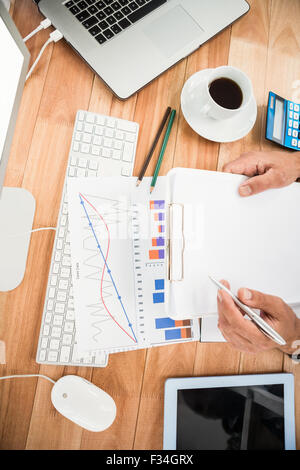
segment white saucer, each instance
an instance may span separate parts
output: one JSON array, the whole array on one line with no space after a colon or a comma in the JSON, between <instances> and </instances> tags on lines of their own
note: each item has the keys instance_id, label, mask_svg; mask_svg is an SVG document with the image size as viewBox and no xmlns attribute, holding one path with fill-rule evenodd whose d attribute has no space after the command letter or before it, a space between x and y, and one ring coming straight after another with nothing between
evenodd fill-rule
<instances>
[{"instance_id":1,"label":"white saucer","mask_svg":"<svg viewBox=\"0 0 300 470\"><path fill-rule=\"evenodd\" d=\"M254 97L247 107L231 118L223 120L216 120L204 114L201 114L201 87L204 84L205 80L211 69L207 69L198 72L190 77L185 84L182 90L181 97L181 107L185 119L192 129L201 136L209 140L217 142L232 142L241 139L249 133L255 124L257 115L257 105Z\"/></svg>"}]
</instances>

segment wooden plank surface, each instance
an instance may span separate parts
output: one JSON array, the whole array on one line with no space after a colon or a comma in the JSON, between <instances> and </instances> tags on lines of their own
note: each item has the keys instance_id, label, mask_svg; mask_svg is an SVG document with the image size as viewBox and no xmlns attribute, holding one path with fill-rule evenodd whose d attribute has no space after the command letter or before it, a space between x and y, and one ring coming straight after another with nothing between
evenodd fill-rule
<instances>
[{"instance_id":1,"label":"wooden plank surface","mask_svg":"<svg viewBox=\"0 0 300 470\"><path fill-rule=\"evenodd\" d=\"M119 101L64 41L48 47L39 65L25 87L5 182L6 186L21 186L30 190L38 201L34 227L56 225L69 148L76 111L80 108L137 121L141 124L135 169L135 175L140 170L166 106L170 105L177 110L176 121L162 166L162 175L175 166L217 170L244 151L274 148L264 138L267 92L271 89L288 98L299 99L300 53L298 26L300 15L300 3L293 0L252 0L250 13L125 102ZM0 382L0 449L162 449L164 381L169 377L208 375L220 375L287 371L294 373L296 385L297 448L300 448L300 368L276 350L259 355L241 354L227 344L209 344L193 343L111 355L107 369L48 366L39 366L35 360L41 317L54 236L44 232L32 235L26 276L20 287L9 293L0 293L0 339L6 343L6 365L0 365L0 375L32 373L42 373L56 379L66 374L77 374L90 380L113 396L117 404L118 414L115 423L104 433L92 433L83 430L61 416L52 406L50 400L51 384L41 379L22 379ZM245 71L252 80L258 105L258 117L254 128L248 136L238 142L221 145L207 141L193 132L184 120L180 108L180 94L185 81L198 70L215 67L225 64L235 65ZM14 19L23 37L35 28L42 18L31 0L14 0L12 10ZM48 31L43 31L28 42L33 61L48 36ZM153 161L147 171L148 176L153 173L154 165Z\"/></svg>"}]
</instances>

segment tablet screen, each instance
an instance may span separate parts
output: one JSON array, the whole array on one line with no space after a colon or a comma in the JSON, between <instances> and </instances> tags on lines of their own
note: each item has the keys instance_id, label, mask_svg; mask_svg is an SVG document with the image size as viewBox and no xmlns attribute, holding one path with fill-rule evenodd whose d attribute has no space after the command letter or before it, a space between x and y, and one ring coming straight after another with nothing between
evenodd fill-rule
<instances>
[{"instance_id":1,"label":"tablet screen","mask_svg":"<svg viewBox=\"0 0 300 470\"><path fill-rule=\"evenodd\" d=\"M284 449L285 444L284 433L284 384L262 385L235 387L218 388L186 389L177 391L177 450L229 450L252 449L277 450Z\"/></svg>"}]
</instances>

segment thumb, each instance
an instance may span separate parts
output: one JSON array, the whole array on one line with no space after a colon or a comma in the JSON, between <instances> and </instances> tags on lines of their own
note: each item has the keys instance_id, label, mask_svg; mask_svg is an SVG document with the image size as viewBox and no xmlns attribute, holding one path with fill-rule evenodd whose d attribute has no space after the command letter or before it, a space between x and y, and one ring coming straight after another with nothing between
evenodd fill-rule
<instances>
[{"instance_id":1,"label":"thumb","mask_svg":"<svg viewBox=\"0 0 300 470\"><path fill-rule=\"evenodd\" d=\"M240 196L245 197L263 192L264 191L273 188L277 188L281 186L281 178L279 178L277 174L272 168L262 175L256 176L249 179L240 185L239 192Z\"/></svg>"}]
</instances>

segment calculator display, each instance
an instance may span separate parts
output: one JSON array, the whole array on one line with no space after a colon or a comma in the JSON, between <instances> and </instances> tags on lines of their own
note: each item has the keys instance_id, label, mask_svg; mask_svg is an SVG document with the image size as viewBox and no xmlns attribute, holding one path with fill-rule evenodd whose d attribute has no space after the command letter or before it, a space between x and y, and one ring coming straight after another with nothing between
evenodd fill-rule
<instances>
[{"instance_id":1,"label":"calculator display","mask_svg":"<svg viewBox=\"0 0 300 470\"><path fill-rule=\"evenodd\" d=\"M274 126L273 131L273 135L277 140L281 140L283 126L284 108L284 104L282 100L280 100L276 99L275 106Z\"/></svg>"}]
</instances>

